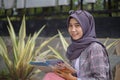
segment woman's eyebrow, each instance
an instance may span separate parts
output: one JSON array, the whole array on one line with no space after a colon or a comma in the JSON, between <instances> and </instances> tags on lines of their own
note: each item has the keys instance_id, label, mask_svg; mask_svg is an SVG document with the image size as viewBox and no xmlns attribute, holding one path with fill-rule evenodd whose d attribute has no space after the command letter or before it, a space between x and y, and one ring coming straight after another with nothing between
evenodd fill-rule
<instances>
[{"instance_id":1,"label":"woman's eyebrow","mask_svg":"<svg viewBox=\"0 0 120 80\"><path fill-rule=\"evenodd\" d=\"M78 22L74 24L80 24Z\"/></svg>"},{"instance_id":2,"label":"woman's eyebrow","mask_svg":"<svg viewBox=\"0 0 120 80\"><path fill-rule=\"evenodd\" d=\"M75 23L73 24L78 24L81 25L79 23ZM71 24L70 22L69 24Z\"/></svg>"}]
</instances>

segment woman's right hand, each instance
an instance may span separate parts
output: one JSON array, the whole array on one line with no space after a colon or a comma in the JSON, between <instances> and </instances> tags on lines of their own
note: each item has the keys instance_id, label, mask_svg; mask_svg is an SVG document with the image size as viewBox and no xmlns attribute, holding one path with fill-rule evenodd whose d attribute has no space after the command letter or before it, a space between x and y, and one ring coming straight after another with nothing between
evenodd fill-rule
<instances>
[{"instance_id":1,"label":"woman's right hand","mask_svg":"<svg viewBox=\"0 0 120 80\"><path fill-rule=\"evenodd\" d=\"M66 80L77 80L77 77L73 76L72 73L68 72L69 71L65 71L58 69L53 69L55 70L54 73L63 78Z\"/></svg>"}]
</instances>

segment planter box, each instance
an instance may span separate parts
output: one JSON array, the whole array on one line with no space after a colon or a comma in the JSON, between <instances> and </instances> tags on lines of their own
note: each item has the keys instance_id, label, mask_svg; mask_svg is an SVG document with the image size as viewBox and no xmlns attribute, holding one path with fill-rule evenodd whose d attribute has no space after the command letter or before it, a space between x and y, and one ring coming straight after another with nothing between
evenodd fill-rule
<instances>
[{"instance_id":1,"label":"planter box","mask_svg":"<svg viewBox=\"0 0 120 80\"><path fill-rule=\"evenodd\" d=\"M19 8L24 8L25 6L24 7L25 3L25 0L17 0L16 7Z\"/></svg>"},{"instance_id":2,"label":"planter box","mask_svg":"<svg viewBox=\"0 0 120 80\"><path fill-rule=\"evenodd\" d=\"M97 1L95 0L85 0L86 3L95 3Z\"/></svg>"},{"instance_id":3,"label":"planter box","mask_svg":"<svg viewBox=\"0 0 120 80\"><path fill-rule=\"evenodd\" d=\"M17 8L27 8L40 7L53 7L59 5L69 5L70 1L71 0L25 0L27 1L23 0L17 0Z\"/></svg>"},{"instance_id":4,"label":"planter box","mask_svg":"<svg viewBox=\"0 0 120 80\"><path fill-rule=\"evenodd\" d=\"M0 0L0 8L2 8L2 0Z\"/></svg>"},{"instance_id":5,"label":"planter box","mask_svg":"<svg viewBox=\"0 0 120 80\"><path fill-rule=\"evenodd\" d=\"M69 5L70 4L70 0L58 0L58 5Z\"/></svg>"},{"instance_id":6,"label":"planter box","mask_svg":"<svg viewBox=\"0 0 120 80\"><path fill-rule=\"evenodd\" d=\"M26 7L25 5L26 8L35 7L47 7L56 6L57 4L56 5L56 0L26 0Z\"/></svg>"},{"instance_id":7,"label":"planter box","mask_svg":"<svg viewBox=\"0 0 120 80\"><path fill-rule=\"evenodd\" d=\"M4 8L7 9L13 8L15 3L15 0L3 0Z\"/></svg>"},{"instance_id":8,"label":"planter box","mask_svg":"<svg viewBox=\"0 0 120 80\"><path fill-rule=\"evenodd\" d=\"M27 1L23 0L17 0L17 8L26 8L39 7L47 7L56 6L56 0L25 0Z\"/></svg>"}]
</instances>

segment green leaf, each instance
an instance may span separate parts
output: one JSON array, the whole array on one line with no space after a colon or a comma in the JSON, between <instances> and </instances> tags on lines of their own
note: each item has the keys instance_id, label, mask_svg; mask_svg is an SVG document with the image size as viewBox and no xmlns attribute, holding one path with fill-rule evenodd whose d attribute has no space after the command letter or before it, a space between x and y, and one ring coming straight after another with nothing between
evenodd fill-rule
<instances>
[{"instance_id":1,"label":"green leaf","mask_svg":"<svg viewBox=\"0 0 120 80\"><path fill-rule=\"evenodd\" d=\"M19 38L20 40L24 40L26 36L26 27L25 16L23 16L22 24L21 24L19 32Z\"/></svg>"},{"instance_id":2,"label":"green leaf","mask_svg":"<svg viewBox=\"0 0 120 80\"><path fill-rule=\"evenodd\" d=\"M47 47L57 56L57 58L62 60L65 61L63 57L61 56L59 52L50 46Z\"/></svg>"},{"instance_id":3,"label":"green leaf","mask_svg":"<svg viewBox=\"0 0 120 80\"><path fill-rule=\"evenodd\" d=\"M103 44L104 45L106 46L108 41L109 41L109 38L107 38Z\"/></svg>"},{"instance_id":4,"label":"green leaf","mask_svg":"<svg viewBox=\"0 0 120 80\"><path fill-rule=\"evenodd\" d=\"M115 40L115 41L106 46L106 48L107 50L116 45L119 41L120 40Z\"/></svg>"},{"instance_id":5,"label":"green leaf","mask_svg":"<svg viewBox=\"0 0 120 80\"><path fill-rule=\"evenodd\" d=\"M60 40L62 43L64 50L67 51L68 43L67 42L60 31L58 29L58 35L59 33Z\"/></svg>"},{"instance_id":6,"label":"green leaf","mask_svg":"<svg viewBox=\"0 0 120 80\"><path fill-rule=\"evenodd\" d=\"M43 48L50 42L58 36L58 34L54 36L43 42L37 49L35 53L36 56L40 54L37 53L39 53L42 48Z\"/></svg>"},{"instance_id":7,"label":"green leaf","mask_svg":"<svg viewBox=\"0 0 120 80\"><path fill-rule=\"evenodd\" d=\"M47 58L47 56L50 51L51 50L47 50L43 52L38 55L38 59L44 59L46 56Z\"/></svg>"}]
</instances>

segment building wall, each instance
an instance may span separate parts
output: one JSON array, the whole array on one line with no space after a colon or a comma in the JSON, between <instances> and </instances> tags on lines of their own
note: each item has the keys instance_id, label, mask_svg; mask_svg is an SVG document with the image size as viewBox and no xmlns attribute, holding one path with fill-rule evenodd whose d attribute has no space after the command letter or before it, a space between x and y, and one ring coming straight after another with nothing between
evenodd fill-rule
<instances>
[{"instance_id":1,"label":"building wall","mask_svg":"<svg viewBox=\"0 0 120 80\"><path fill-rule=\"evenodd\" d=\"M64 19L35 19L33 20L28 20L26 21L26 25L27 35L32 34L36 31L38 31L43 25L47 25L46 26L41 35L39 36L49 37L54 35L57 34L57 30L59 29L61 31L65 33L63 34L66 38L67 37L69 36L67 30L66 21L68 20ZM120 36L120 17L98 17L100 18L95 18L96 31L98 39L99 38L105 38L109 37L110 38L119 38ZM8 26L7 21L0 21L0 36L6 36L10 35L8 33L7 26L7 24ZM16 34L18 34L21 23L21 21L13 21L12 23L14 27Z\"/></svg>"}]
</instances>

